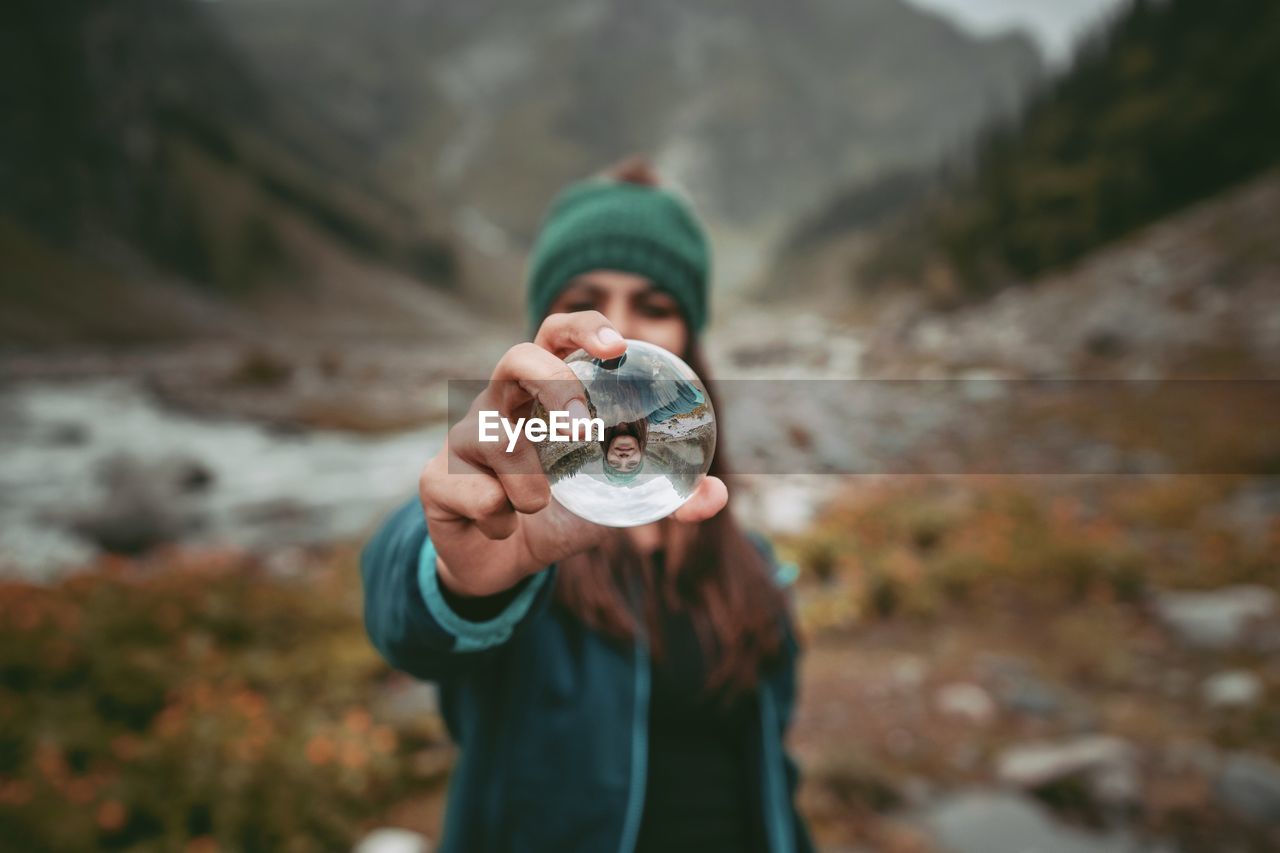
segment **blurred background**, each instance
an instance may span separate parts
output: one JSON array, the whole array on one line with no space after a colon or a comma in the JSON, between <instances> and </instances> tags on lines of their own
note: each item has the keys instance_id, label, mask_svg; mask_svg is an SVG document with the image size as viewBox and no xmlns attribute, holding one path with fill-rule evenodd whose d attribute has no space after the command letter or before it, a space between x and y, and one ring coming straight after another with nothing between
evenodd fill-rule
<instances>
[{"instance_id":1,"label":"blurred background","mask_svg":"<svg viewBox=\"0 0 1280 853\"><path fill-rule=\"evenodd\" d=\"M446 429L446 380L485 377L501 351L523 337L523 261L543 208L561 184L638 152L692 197L712 232L717 277L708 355L717 379L1274 379L1280 353L1280 5L1269 0L807 0L793 3L429 0L17 0L0 35L0 678L0 837L18 850L333 850L406 841L415 850L438 836L452 754L430 688L387 670L364 636L356 550L382 514L408 496ZM1085 851L1273 850L1280 844L1280 404L1265 392L1246 407L1204 407L1177 415L1191 461L1103 477L1071 464L1056 477L752 475L735 491L736 509L800 567L795 603L807 646L792 745L806 773L799 801L823 850ZM879 454L1008 441L946 408L906 406L871 395L836 413L821 438L797 411L724 424L730 457L749 462L778 448L857 461L876 436L918 436ZM1104 455L1143 450L1142 406L1095 430L1087 400L1056 412Z\"/></svg>"}]
</instances>

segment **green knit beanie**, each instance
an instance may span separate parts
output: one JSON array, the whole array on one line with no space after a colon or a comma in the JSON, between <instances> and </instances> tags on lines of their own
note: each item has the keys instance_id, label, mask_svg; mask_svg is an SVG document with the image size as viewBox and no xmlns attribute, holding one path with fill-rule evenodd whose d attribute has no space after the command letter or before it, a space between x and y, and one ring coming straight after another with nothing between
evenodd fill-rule
<instances>
[{"instance_id":1,"label":"green knit beanie","mask_svg":"<svg viewBox=\"0 0 1280 853\"><path fill-rule=\"evenodd\" d=\"M706 324L710 255L706 236L692 211L674 194L664 188L594 177L569 185L555 198L546 215L532 251L527 280L527 302L531 329L536 331L553 301L574 277L596 269L609 269L645 276L677 301L693 334L699 333Z\"/></svg>"}]
</instances>

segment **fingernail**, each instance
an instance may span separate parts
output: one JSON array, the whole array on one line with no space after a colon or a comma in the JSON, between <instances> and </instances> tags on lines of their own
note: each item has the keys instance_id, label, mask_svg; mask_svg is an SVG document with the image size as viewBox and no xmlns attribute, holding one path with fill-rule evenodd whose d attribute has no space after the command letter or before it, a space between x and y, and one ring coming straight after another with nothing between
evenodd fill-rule
<instances>
[{"instance_id":1,"label":"fingernail","mask_svg":"<svg viewBox=\"0 0 1280 853\"><path fill-rule=\"evenodd\" d=\"M588 407L582 400L575 398L568 402L567 409L571 420L590 419L590 413Z\"/></svg>"},{"instance_id":2,"label":"fingernail","mask_svg":"<svg viewBox=\"0 0 1280 853\"><path fill-rule=\"evenodd\" d=\"M622 337L617 331L610 327L602 327L597 334L598 340L605 345L612 345L622 341Z\"/></svg>"}]
</instances>

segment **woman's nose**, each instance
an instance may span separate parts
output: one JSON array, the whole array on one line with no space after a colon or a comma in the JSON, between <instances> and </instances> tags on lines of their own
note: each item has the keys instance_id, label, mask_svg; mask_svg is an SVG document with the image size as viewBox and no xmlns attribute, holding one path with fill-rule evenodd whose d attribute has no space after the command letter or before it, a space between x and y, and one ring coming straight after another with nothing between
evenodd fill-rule
<instances>
[{"instance_id":1,"label":"woman's nose","mask_svg":"<svg viewBox=\"0 0 1280 853\"><path fill-rule=\"evenodd\" d=\"M626 307L625 303L608 305L606 310L602 312L617 331L625 338L633 338L633 327L635 318L633 313Z\"/></svg>"}]
</instances>

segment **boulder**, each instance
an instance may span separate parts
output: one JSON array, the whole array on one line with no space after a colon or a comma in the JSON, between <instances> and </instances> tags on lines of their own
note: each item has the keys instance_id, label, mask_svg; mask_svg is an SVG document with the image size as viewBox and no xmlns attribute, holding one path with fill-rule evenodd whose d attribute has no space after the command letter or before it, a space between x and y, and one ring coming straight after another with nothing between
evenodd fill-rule
<instances>
[{"instance_id":1,"label":"boulder","mask_svg":"<svg viewBox=\"0 0 1280 853\"><path fill-rule=\"evenodd\" d=\"M1245 708L1257 704L1262 695L1263 685L1257 676L1246 670L1231 670L1216 673L1203 681L1201 691L1204 701L1209 707L1219 709Z\"/></svg>"},{"instance_id":2,"label":"boulder","mask_svg":"<svg viewBox=\"0 0 1280 853\"><path fill-rule=\"evenodd\" d=\"M1235 753L1226 758L1214 785L1214 795L1225 807L1247 818L1262 824L1273 826L1280 825L1280 764L1266 757L1248 753Z\"/></svg>"},{"instance_id":3,"label":"boulder","mask_svg":"<svg viewBox=\"0 0 1280 853\"><path fill-rule=\"evenodd\" d=\"M1274 591L1259 585L1235 585L1209 591L1168 591L1156 594L1154 609L1159 618L1178 640L1189 646L1212 650L1224 650L1236 647L1245 642L1251 629L1259 623L1275 617L1280 609L1280 599Z\"/></svg>"},{"instance_id":4,"label":"boulder","mask_svg":"<svg viewBox=\"0 0 1280 853\"><path fill-rule=\"evenodd\" d=\"M1017 793L978 790L959 793L943 798L925 812L920 821L940 849L960 853L1122 853L1137 849L1134 838L1125 832L1091 832L1061 823L1040 803Z\"/></svg>"},{"instance_id":5,"label":"boulder","mask_svg":"<svg viewBox=\"0 0 1280 853\"><path fill-rule=\"evenodd\" d=\"M433 848L430 839L419 833L400 828L379 828L370 832L356 844L352 853L430 853Z\"/></svg>"},{"instance_id":6,"label":"boulder","mask_svg":"<svg viewBox=\"0 0 1280 853\"><path fill-rule=\"evenodd\" d=\"M144 553L157 545L177 539L197 526L197 516L189 501L191 495L207 488L212 482L212 473L200 461L183 458L144 459L135 455L122 453L107 457L100 462L96 473L102 494L96 502L73 512L68 523L75 532L108 552L132 555Z\"/></svg>"},{"instance_id":7,"label":"boulder","mask_svg":"<svg viewBox=\"0 0 1280 853\"><path fill-rule=\"evenodd\" d=\"M946 716L962 718L977 724L989 723L996 714L996 704L987 691L979 685L971 683L954 683L940 687L935 694L935 704L939 711Z\"/></svg>"},{"instance_id":8,"label":"boulder","mask_svg":"<svg viewBox=\"0 0 1280 853\"><path fill-rule=\"evenodd\" d=\"M1004 784L1033 791L1072 778L1082 779L1099 802L1122 804L1135 802L1141 792L1137 768L1137 751L1127 740L1107 735L1088 735L1061 742L1048 742L1017 745L1004 750L997 758L996 776Z\"/></svg>"}]
</instances>

